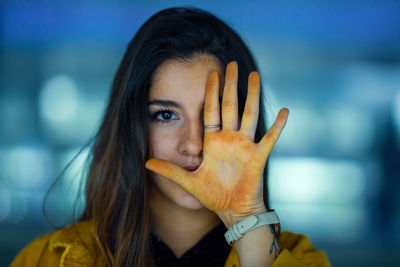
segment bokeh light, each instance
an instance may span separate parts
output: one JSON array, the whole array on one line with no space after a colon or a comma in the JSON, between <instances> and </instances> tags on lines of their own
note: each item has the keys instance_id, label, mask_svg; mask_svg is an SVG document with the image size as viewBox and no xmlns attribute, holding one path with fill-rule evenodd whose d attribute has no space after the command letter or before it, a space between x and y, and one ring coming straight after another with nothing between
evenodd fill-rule
<instances>
[{"instance_id":1,"label":"bokeh light","mask_svg":"<svg viewBox=\"0 0 400 267\"><path fill-rule=\"evenodd\" d=\"M48 182L53 169L51 156L46 149L29 146L16 146L4 152L2 159L2 169L0 172L5 184L11 188L29 190L41 187Z\"/></svg>"},{"instance_id":2,"label":"bokeh light","mask_svg":"<svg viewBox=\"0 0 400 267\"><path fill-rule=\"evenodd\" d=\"M40 98L40 111L43 117L50 122L56 124L65 122L74 118L78 104L78 90L76 85L72 78L66 75L61 74L53 77L46 81L41 91Z\"/></svg>"},{"instance_id":3,"label":"bokeh light","mask_svg":"<svg viewBox=\"0 0 400 267\"><path fill-rule=\"evenodd\" d=\"M271 181L271 189L272 199L278 202L321 205L330 204L354 204L361 205L365 194L365 184L366 178L362 168L355 162L341 160L337 161L326 160L319 158L286 158L282 159L274 158L271 161L270 171Z\"/></svg>"}]
</instances>

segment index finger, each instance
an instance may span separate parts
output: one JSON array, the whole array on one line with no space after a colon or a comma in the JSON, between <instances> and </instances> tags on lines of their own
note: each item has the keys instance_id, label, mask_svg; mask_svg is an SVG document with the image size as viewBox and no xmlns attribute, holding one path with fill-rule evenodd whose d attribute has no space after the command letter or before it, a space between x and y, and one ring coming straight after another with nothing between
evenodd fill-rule
<instances>
[{"instance_id":1,"label":"index finger","mask_svg":"<svg viewBox=\"0 0 400 267\"><path fill-rule=\"evenodd\" d=\"M273 147L277 141L282 131L286 124L289 112L290 111L286 108L282 108L279 112L276 119L274 123L258 144L266 157L268 157Z\"/></svg>"}]
</instances>

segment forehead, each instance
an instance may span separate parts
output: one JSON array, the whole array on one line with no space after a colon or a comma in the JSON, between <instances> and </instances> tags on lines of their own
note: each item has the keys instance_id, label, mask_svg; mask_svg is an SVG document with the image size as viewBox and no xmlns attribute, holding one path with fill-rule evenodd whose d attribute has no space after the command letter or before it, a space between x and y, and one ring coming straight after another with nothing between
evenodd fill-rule
<instances>
[{"instance_id":1,"label":"forehead","mask_svg":"<svg viewBox=\"0 0 400 267\"><path fill-rule=\"evenodd\" d=\"M209 74L214 71L218 71L221 83L223 82L223 67L219 60L213 56L207 55L198 55L188 61L173 59L168 60L159 67L156 72L149 93L149 100L160 99L165 99L184 102L191 102L188 100L200 99L204 99L206 85Z\"/></svg>"}]
</instances>

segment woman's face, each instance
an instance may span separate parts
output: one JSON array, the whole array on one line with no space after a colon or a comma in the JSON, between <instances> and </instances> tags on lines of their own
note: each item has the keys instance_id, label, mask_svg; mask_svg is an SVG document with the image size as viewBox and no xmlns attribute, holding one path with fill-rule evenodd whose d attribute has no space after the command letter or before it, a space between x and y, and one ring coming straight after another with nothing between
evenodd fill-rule
<instances>
[{"instance_id":1,"label":"woman's face","mask_svg":"<svg viewBox=\"0 0 400 267\"><path fill-rule=\"evenodd\" d=\"M197 169L202 160L203 134L203 109L207 79L211 72L218 71L221 83L223 79L223 68L219 60L212 56L197 55L190 62L172 59L167 61L158 68L149 93L149 110L151 121L149 130L150 134L149 153L150 157L166 160L190 171ZM153 192L171 203L187 209L198 209L204 207L199 201L176 183L151 171L150 177L155 187Z\"/></svg>"}]
</instances>

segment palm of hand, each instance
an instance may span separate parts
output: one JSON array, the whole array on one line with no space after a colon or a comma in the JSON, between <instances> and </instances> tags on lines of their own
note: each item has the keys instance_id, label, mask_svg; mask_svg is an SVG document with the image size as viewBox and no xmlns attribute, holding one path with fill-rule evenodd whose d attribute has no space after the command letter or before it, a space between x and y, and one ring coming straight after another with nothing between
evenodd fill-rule
<instances>
[{"instance_id":1,"label":"palm of hand","mask_svg":"<svg viewBox=\"0 0 400 267\"><path fill-rule=\"evenodd\" d=\"M266 159L259 150L256 143L236 131L224 130L219 132L213 132L207 133L205 137L203 161L198 170L192 174L194 178L187 178L198 181L191 190L193 195L201 201L207 208L217 211L230 211L235 214L247 213L254 208L258 207L262 201L262 174Z\"/></svg>"}]
</instances>

